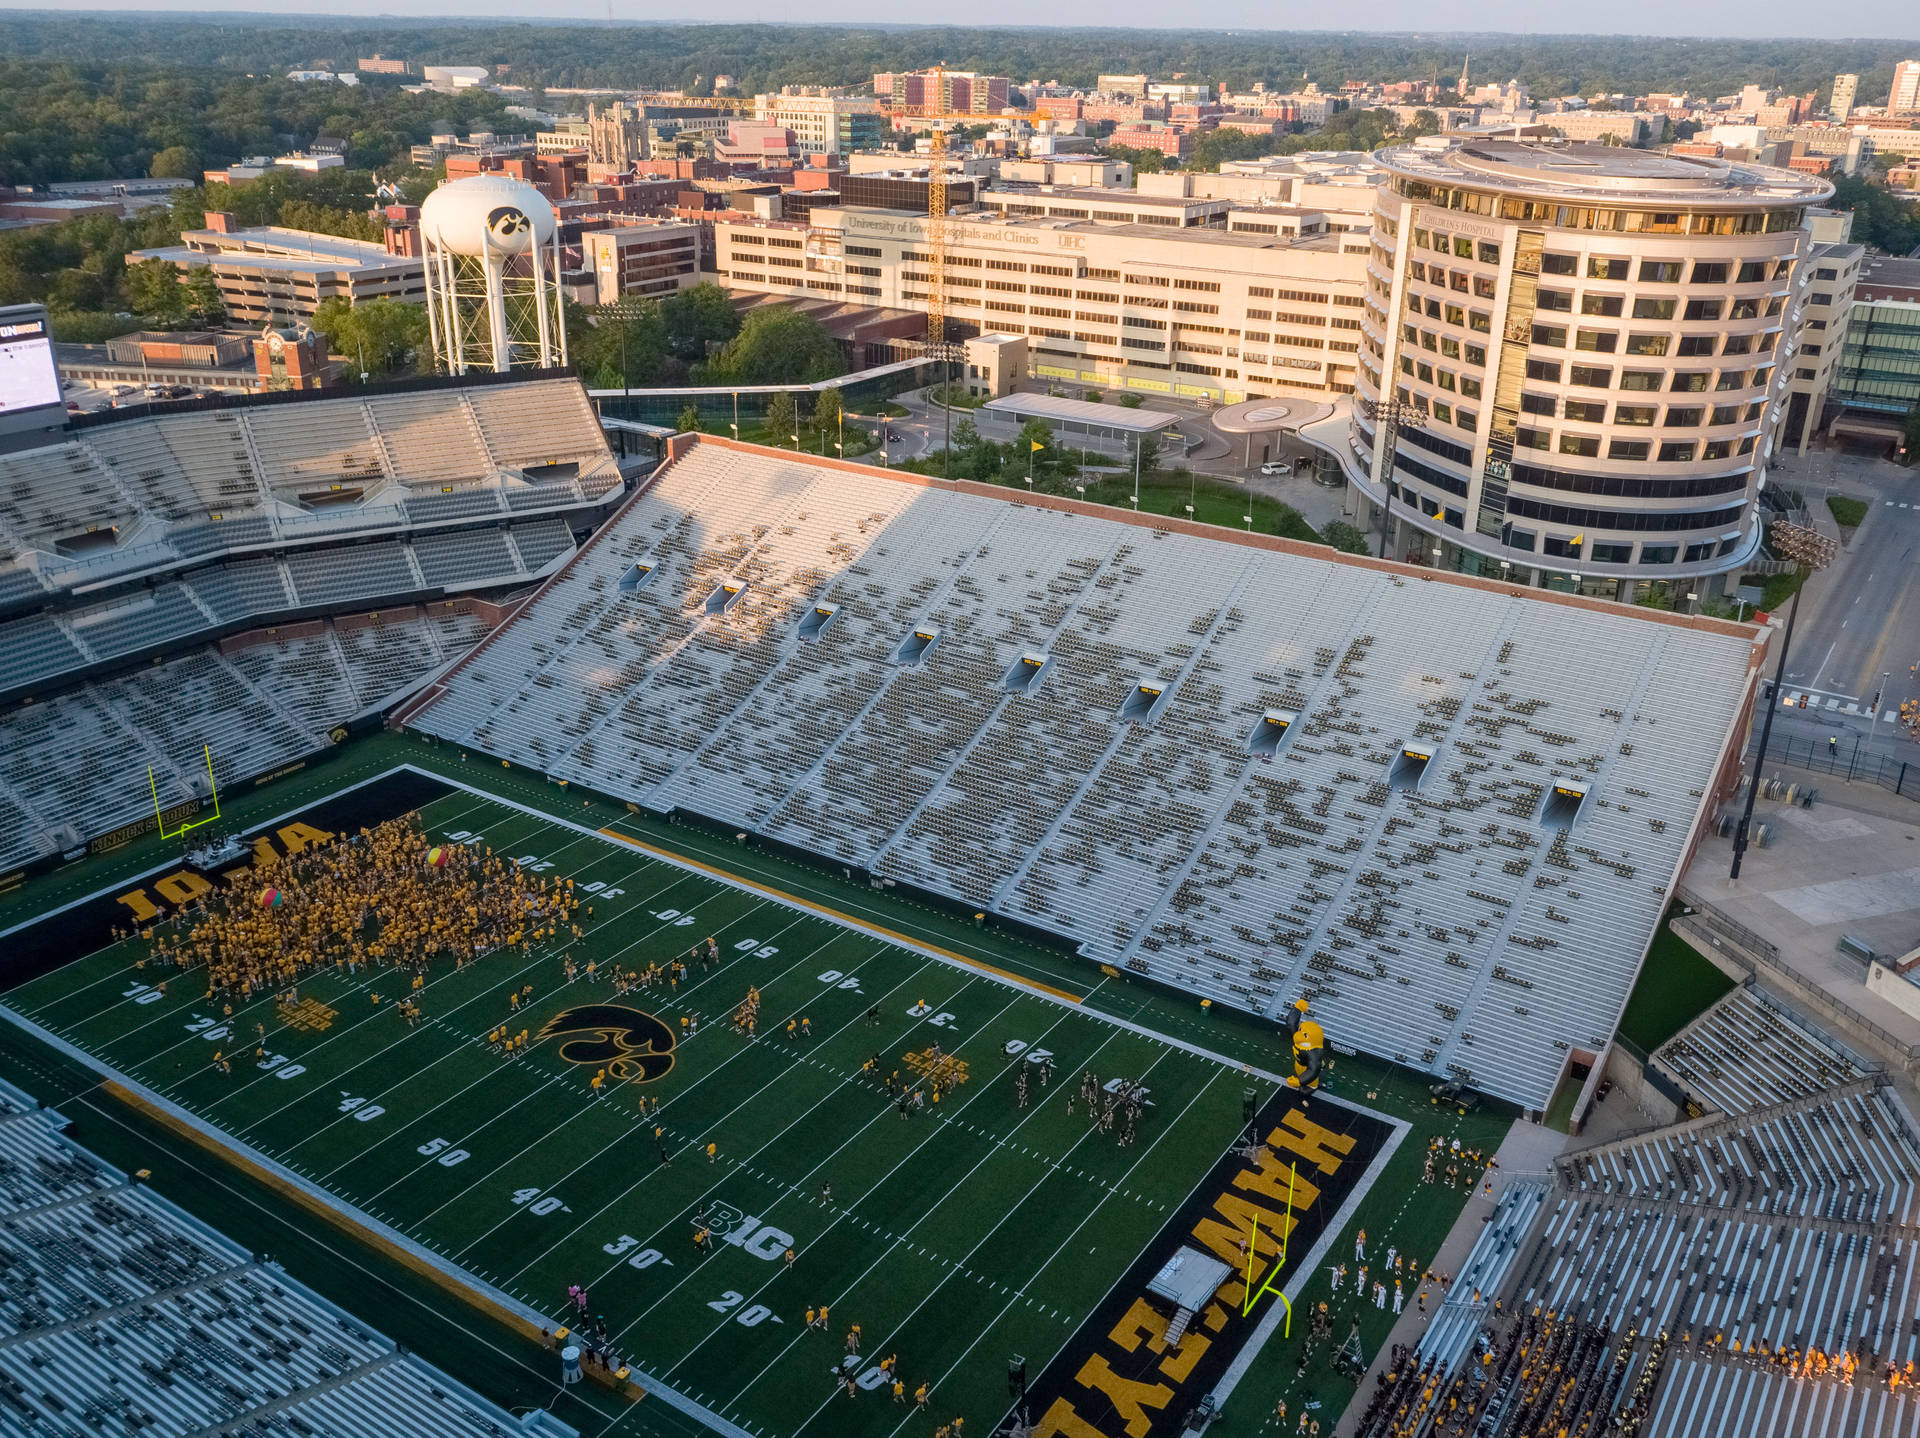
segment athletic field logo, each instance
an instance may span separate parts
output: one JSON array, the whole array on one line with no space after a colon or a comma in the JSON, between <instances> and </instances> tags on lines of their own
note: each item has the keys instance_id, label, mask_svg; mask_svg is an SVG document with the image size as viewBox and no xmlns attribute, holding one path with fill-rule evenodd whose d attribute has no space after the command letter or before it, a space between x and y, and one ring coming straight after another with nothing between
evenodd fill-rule
<instances>
[{"instance_id":1,"label":"athletic field logo","mask_svg":"<svg viewBox=\"0 0 1920 1438\"><path fill-rule=\"evenodd\" d=\"M539 1040L560 1039L556 1052L566 1062L587 1067L604 1068L610 1078L624 1082L650 1082L666 1076L673 1064L674 1033L666 1023L650 1014L623 1005L591 1004L567 1009L548 1022L538 1033Z\"/></svg>"}]
</instances>

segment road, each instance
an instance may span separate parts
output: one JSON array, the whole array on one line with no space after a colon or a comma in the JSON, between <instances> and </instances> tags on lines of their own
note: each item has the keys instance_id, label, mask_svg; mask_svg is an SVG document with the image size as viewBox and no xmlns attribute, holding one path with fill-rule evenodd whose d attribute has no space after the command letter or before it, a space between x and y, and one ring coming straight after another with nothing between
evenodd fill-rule
<instances>
[{"instance_id":1,"label":"road","mask_svg":"<svg viewBox=\"0 0 1920 1438\"><path fill-rule=\"evenodd\" d=\"M1807 694L1812 704L1800 717L1816 717L1834 731L1862 734L1877 726L1880 752L1908 743L1887 720L1903 700L1920 698L1920 591L1920 475L1883 461L1823 453L1792 461L1777 482L1800 489L1820 525L1832 533L1824 498L1837 493L1867 501L1867 518L1846 542L1835 564L1806 585L1787 668L1785 691ZM1873 727L1866 712L1879 692L1881 722Z\"/></svg>"}]
</instances>

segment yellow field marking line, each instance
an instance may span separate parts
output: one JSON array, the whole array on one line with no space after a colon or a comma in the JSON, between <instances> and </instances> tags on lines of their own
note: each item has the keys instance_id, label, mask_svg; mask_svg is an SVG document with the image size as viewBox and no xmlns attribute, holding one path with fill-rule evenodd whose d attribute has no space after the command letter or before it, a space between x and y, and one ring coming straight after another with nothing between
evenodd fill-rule
<instances>
[{"instance_id":1,"label":"yellow field marking line","mask_svg":"<svg viewBox=\"0 0 1920 1438\"><path fill-rule=\"evenodd\" d=\"M946 960L1076 1005L1081 1004L1085 996L1067 991L1010 970L981 961L779 889L747 879L719 867L704 863L609 828L600 828L599 835L710 875L728 883L775 899L858 930L876 934L909 949L934 954Z\"/></svg>"}]
</instances>

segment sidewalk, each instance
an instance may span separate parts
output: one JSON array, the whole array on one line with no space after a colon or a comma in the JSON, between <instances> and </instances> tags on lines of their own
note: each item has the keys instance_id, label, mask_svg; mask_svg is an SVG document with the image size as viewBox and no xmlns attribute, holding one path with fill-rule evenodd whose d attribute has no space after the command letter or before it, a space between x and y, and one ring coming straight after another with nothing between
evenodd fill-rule
<instances>
[{"instance_id":1,"label":"sidewalk","mask_svg":"<svg viewBox=\"0 0 1920 1438\"><path fill-rule=\"evenodd\" d=\"M1428 1268L1451 1275L1459 1273L1509 1182L1516 1177L1550 1172L1554 1160L1568 1144L1568 1135L1523 1121L1515 1123L1497 1152L1498 1169L1491 1198L1479 1189L1470 1198ZM1385 1373L1395 1345L1416 1346L1447 1293L1436 1284L1427 1289L1427 1313L1418 1312L1417 1300L1410 1302L1384 1344L1379 1348L1347 1409L1333 1429L1333 1438L1350 1438L1380 1377Z\"/></svg>"}]
</instances>

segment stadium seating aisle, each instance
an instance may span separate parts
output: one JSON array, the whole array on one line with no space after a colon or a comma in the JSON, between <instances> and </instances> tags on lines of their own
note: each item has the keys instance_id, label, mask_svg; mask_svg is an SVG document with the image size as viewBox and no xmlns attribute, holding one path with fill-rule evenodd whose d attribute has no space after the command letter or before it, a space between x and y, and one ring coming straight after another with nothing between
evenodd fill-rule
<instances>
[{"instance_id":1,"label":"stadium seating aisle","mask_svg":"<svg viewBox=\"0 0 1920 1438\"><path fill-rule=\"evenodd\" d=\"M1745 636L1262 548L934 487L705 442L684 454L414 722L434 733L661 810L684 808L1075 938L1083 954L1230 1004L1270 1013L1299 994L1312 995L1333 1031L1370 1050L1543 1109L1574 1048L1599 1050L1613 1027L1748 680ZM1039 678L1009 689L1029 655Z\"/></svg>"},{"instance_id":2,"label":"stadium seating aisle","mask_svg":"<svg viewBox=\"0 0 1920 1438\"><path fill-rule=\"evenodd\" d=\"M141 1433L172 1435L204 1431L367 1434L389 1432L398 1413L416 1438L501 1438L526 1431L511 1416L455 1383L146 1188L139 1186L60 1136L65 1120L0 1084L0 1269L8 1275L0 1294L0 1431L23 1438L72 1438L72 1434Z\"/></svg>"}]
</instances>

